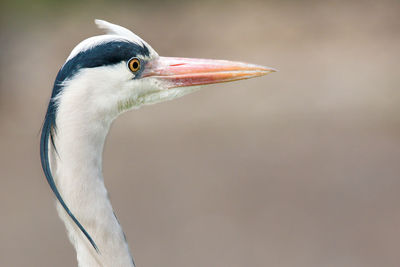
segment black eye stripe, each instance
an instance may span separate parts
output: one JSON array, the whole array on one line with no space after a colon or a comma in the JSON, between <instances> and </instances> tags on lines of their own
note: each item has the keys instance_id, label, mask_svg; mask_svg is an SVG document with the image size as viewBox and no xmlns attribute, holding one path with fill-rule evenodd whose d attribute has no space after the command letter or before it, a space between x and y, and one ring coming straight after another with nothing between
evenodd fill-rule
<instances>
[{"instance_id":1,"label":"black eye stripe","mask_svg":"<svg viewBox=\"0 0 400 267\"><path fill-rule=\"evenodd\" d=\"M80 70L86 68L92 68L117 64L121 62L125 62L139 55L144 57L149 56L149 52L148 47L124 41L111 41L113 42L102 43L94 47L84 51L79 52L79 53L65 63L59 72L56 79L57 84L71 78ZM55 90L55 95L57 95L61 89Z\"/></svg>"}]
</instances>

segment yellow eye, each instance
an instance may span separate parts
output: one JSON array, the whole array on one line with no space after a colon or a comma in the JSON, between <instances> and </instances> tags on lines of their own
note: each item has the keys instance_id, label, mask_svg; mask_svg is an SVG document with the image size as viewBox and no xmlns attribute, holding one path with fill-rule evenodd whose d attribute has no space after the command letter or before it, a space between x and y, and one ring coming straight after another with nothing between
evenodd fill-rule
<instances>
[{"instance_id":1,"label":"yellow eye","mask_svg":"<svg viewBox=\"0 0 400 267\"><path fill-rule=\"evenodd\" d=\"M129 69L133 72L138 72L136 71L140 70L140 63L139 59L135 58L133 58L129 60L128 65Z\"/></svg>"}]
</instances>

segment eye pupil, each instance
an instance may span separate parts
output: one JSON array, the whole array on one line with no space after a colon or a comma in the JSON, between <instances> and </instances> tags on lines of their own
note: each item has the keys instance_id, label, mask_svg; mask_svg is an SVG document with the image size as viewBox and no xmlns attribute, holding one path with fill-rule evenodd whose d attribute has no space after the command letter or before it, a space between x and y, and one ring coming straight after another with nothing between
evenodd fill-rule
<instances>
[{"instance_id":1,"label":"eye pupil","mask_svg":"<svg viewBox=\"0 0 400 267\"><path fill-rule=\"evenodd\" d=\"M133 72L137 72L140 68L140 61L136 58L134 58L130 60L128 65L130 70Z\"/></svg>"}]
</instances>

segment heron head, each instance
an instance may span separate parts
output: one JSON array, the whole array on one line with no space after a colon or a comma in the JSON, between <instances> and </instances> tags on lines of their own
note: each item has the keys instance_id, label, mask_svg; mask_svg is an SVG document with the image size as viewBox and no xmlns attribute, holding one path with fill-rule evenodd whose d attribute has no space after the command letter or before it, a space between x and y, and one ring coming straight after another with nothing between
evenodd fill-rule
<instances>
[{"instance_id":1,"label":"heron head","mask_svg":"<svg viewBox=\"0 0 400 267\"><path fill-rule=\"evenodd\" d=\"M59 105L63 102L70 102L71 106L84 105L88 111L103 114L107 114L113 117L125 111L145 105L173 99L195 91L202 85L239 80L265 75L276 70L271 68L245 63L219 60L165 57L159 56L155 50L143 40L129 30L117 25L101 20L96 20L96 24L101 28L106 30L108 34L88 38L76 46L73 50L57 76L53 93L53 99ZM71 101L60 101L62 100L69 99Z\"/></svg>"}]
</instances>

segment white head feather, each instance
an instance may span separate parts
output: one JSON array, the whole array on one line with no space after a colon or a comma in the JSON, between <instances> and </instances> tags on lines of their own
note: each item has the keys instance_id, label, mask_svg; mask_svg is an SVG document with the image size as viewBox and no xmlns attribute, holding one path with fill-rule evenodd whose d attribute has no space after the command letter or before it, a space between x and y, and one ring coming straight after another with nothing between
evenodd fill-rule
<instances>
[{"instance_id":1,"label":"white head feather","mask_svg":"<svg viewBox=\"0 0 400 267\"><path fill-rule=\"evenodd\" d=\"M95 19L95 22L98 27L106 32L106 35L93 36L84 40L75 47L71 52L69 56L66 61L70 60L80 52L87 50L99 44L113 40L125 41L129 41L148 48L149 52L149 58L154 58L158 57L158 53L146 42L141 38L128 29L123 27L103 20Z\"/></svg>"},{"instance_id":2,"label":"white head feather","mask_svg":"<svg viewBox=\"0 0 400 267\"><path fill-rule=\"evenodd\" d=\"M122 36L137 44L143 44L147 46L149 50L150 54L150 58L157 55L158 56L157 52L146 42L141 38L128 29L125 28L121 26L105 21L106 20L95 19L95 22L97 26L101 29L105 30L107 34L114 35Z\"/></svg>"}]
</instances>

